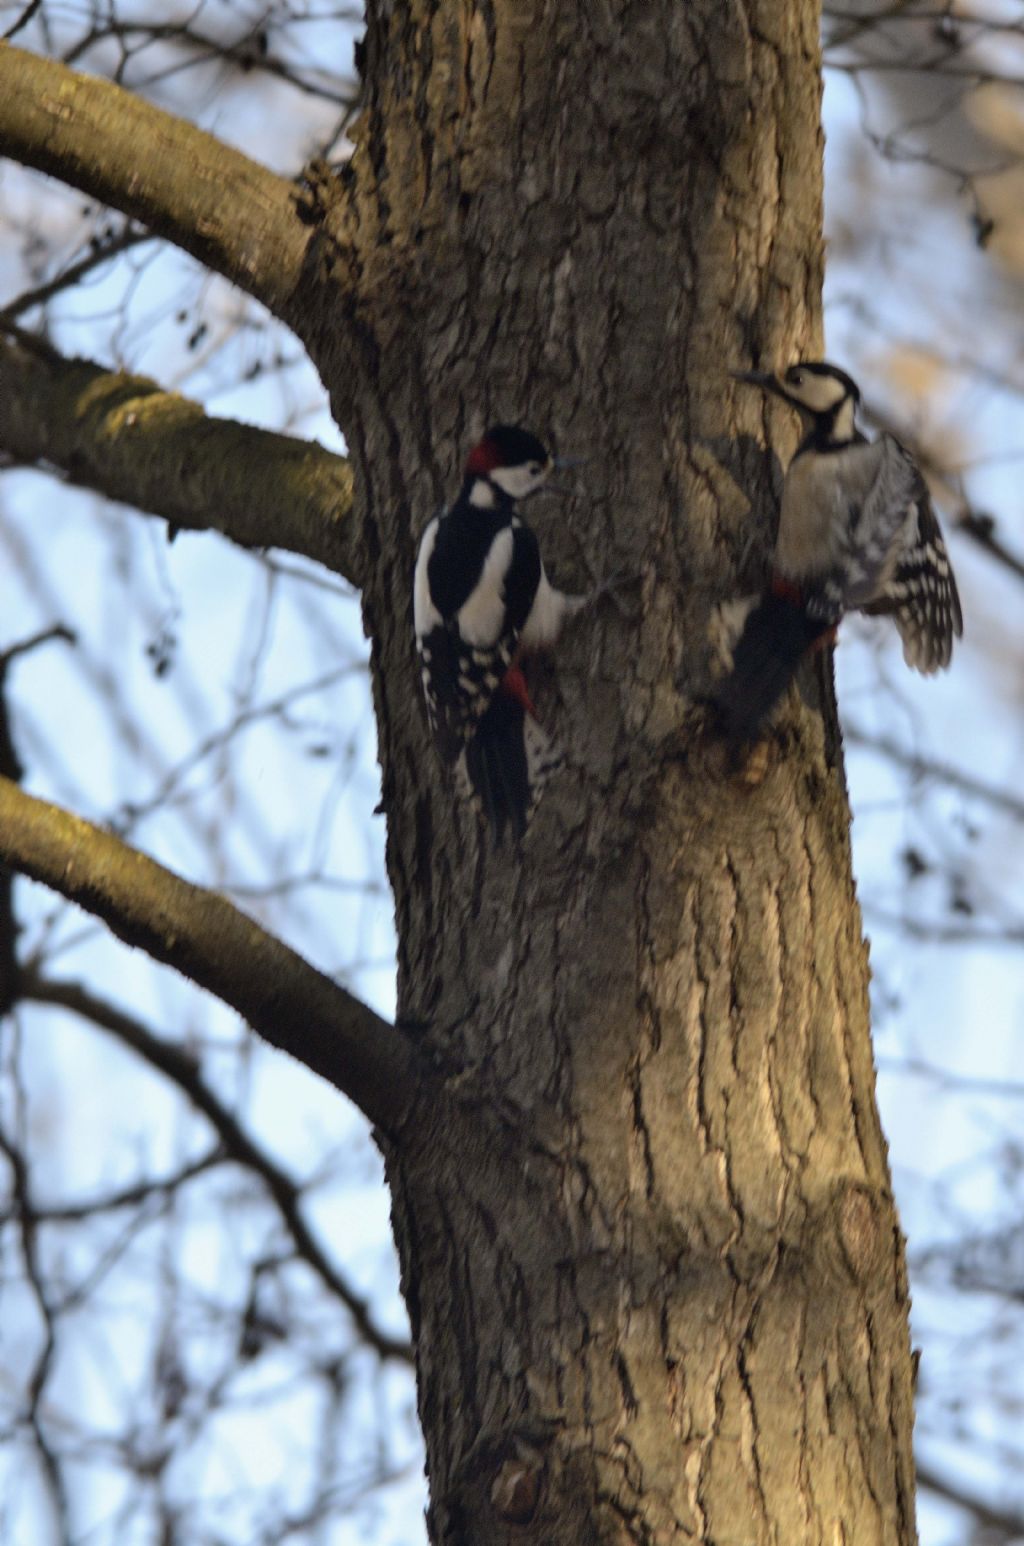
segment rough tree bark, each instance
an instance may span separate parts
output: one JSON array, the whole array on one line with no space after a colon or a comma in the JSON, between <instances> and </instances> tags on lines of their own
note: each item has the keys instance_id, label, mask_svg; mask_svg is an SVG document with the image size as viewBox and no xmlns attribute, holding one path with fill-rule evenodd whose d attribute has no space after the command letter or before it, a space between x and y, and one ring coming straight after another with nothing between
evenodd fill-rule
<instances>
[{"instance_id":1,"label":"rough tree bark","mask_svg":"<svg viewBox=\"0 0 1024 1546\"><path fill-rule=\"evenodd\" d=\"M868 965L851 878L846 797L829 683L819 668L787 711L780 753L760 784L729 778L696 700L706 684L705 630L711 605L757 576L772 522L772 475L757 404L734 402L725 368L818 349L822 250L819 19L814 0L457 1L368 4L366 99L353 160L338 179L315 177L302 211L305 251L281 239L282 274L250 281L295 326L321 371L351 450L378 721L400 952L400 1023L423 1057L419 1097L385 1140L403 1282L415 1334L436 1543L912 1543L911 1371L903 1252L875 1102L867 1001ZM588 459L578 498L533 511L555 578L577 589L613 569L640 575L640 585L582 619L540 689L542 711L563 723L573 767L550 788L521 855L489 853L439 777L418 707L408 585L416 533L452 485L468 440L493 419L518 419ZM147 210L90 172L112 202L143 219ZM28 147L21 156L62 175L59 155ZM217 265L246 284L244 266L229 252Z\"/></svg>"},{"instance_id":2,"label":"rough tree bark","mask_svg":"<svg viewBox=\"0 0 1024 1546\"><path fill-rule=\"evenodd\" d=\"M311 341L354 456L368 548L378 556L366 585L400 943L401 1012L452 1071L448 1102L419 1110L389 1154L396 1229L417 1346L436 1541L494 1541L536 1541L912 1541L911 1373L902 1249L875 1105L867 1007L868 968L850 876L847 802L836 748L815 711L798 714L789 753L756 790L725 780L685 705L700 687L709 604L734 590L748 533L766 534L768 479L732 408L725 366L783 359L820 346L821 190L819 15L807 0L598 6L537 4L369 6L367 103L343 197L326 212L324 258L359 280L346 324ZM409 640L407 589L414 531L455 476L455 458L486 420L517 417L587 457L582 497L536 516L557 576L579 589L588 567L643 571L641 602L624 616L609 608L581 623L543 708L565 724L576 766L542 808L522 862L485 853L430 768Z\"/></svg>"}]
</instances>

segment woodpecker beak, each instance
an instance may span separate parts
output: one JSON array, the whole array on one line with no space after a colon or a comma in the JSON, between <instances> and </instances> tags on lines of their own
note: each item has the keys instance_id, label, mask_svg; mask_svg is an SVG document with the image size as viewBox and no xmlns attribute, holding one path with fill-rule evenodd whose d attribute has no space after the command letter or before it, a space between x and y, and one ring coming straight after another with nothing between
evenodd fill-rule
<instances>
[{"instance_id":1,"label":"woodpecker beak","mask_svg":"<svg viewBox=\"0 0 1024 1546\"><path fill-rule=\"evenodd\" d=\"M549 466L556 472L567 471L581 466L588 458L568 455L566 456L552 456L549 460ZM547 492L570 496L578 491L567 483L548 479L539 492Z\"/></svg>"},{"instance_id":2,"label":"woodpecker beak","mask_svg":"<svg viewBox=\"0 0 1024 1546\"><path fill-rule=\"evenodd\" d=\"M786 395L785 391L774 374L765 372L729 371L730 376L737 381L755 386L785 399Z\"/></svg>"}]
</instances>

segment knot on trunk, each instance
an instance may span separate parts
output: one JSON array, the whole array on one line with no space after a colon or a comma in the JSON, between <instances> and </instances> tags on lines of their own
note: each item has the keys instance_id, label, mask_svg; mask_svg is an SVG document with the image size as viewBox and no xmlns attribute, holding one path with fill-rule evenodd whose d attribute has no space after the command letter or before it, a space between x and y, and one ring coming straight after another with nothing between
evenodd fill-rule
<instances>
[{"instance_id":1,"label":"knot on trunk","mask_svg":"<svg viewBox=\"0 0 1024 1546\"><path fill-rule=\"evenodd\" d=\"M453 1486L446 1500L449 1512L464 1520L490 1521L488 1540L506 1540L502 1526L521 1527L534 1523L545 1494L548 1450L559 1426L556 1422L539 1418L483 1430L458 1467Z\"/></svg>"},{"instance_id":2,"label":"knot on trunk","mask_svg":"<svg viewBox=\"0 0 1024 1546\"><path fill-rule=\"evenodd\" d=\"M543 1478L543 1460L535 1450L521 1456L506 1459L500 1466L493 1480L490 1491L491 1504L499 1518L512 1524L528 1524L534 1516L540 1495Z\"/></svg>"},{"instance_id":3,"label":"knot on trunk","mask_svg":"<svg viewBox=\"0 0 1024 1546\"><path fill-rule=\"evenodd\" d=\"M835 1216L838 1239L845 1265L856 1281L862 1282L872 1277L877 1269L881 1253L881 1234L877 1202L868 1189L861 1185L852 1182L839 1187L835 1199Z\"/></svg>"}]
</instances>

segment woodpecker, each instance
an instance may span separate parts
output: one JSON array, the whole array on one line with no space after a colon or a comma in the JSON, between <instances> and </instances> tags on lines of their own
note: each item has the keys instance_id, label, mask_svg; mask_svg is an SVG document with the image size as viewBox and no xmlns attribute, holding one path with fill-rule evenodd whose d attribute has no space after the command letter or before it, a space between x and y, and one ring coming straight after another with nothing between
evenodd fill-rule
<instances>
[{"instance_id":1,"label":"woodpecker","mask_svg":"<svg viewBox=\"0 0 1024 1546\"><path fill-rule=\"evenodd\" d=\"M949 665L954 638L962 636L962 606L939 526L922 473L904 447L888 433L871 442L854 425L861 392L848 374L826 362L799 362L779 377L763 372L733 372L734 378L778 396L799 413L805 434L785 475L778 532L769 587L751 608L733 654L732 669L719 694L729 737L734 746L749 740L789 684L804 653L832 641L841 618L850 610L891 617L900 633L906 664L927 675Z\"/></svg>"},{"instance_id":2,"label":"woodpecker","mask_svg":"<svg viewBox=\"0 0 1024 1546\"><path fill-rule=\"evenodd\" d=\"M420 542L413 584L414 626L429 719L442 759L455 768L458 784L485 815L499 844L507 826L521 838L545 783L563 761L560 748L538 720L520 663L523 652L553 645L564 622L588 600L558 591L548 580L535 534L517 512L516 503L541 489L557 463L539 439L519 426L497 425L489 429L467 459L464 480L455 502L427 525Z\"/></svg>"}]
</instances>

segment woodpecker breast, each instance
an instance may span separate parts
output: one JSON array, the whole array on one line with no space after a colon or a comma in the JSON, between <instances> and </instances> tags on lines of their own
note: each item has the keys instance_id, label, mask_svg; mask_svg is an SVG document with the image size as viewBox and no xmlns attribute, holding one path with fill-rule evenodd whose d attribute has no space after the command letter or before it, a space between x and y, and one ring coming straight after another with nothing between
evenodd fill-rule
<instances>
[{"instance_id":1,"label":"woodpecker breast","mask_svg":"<svg viewBox=\"0 0 1024 1546\"><path fill-rule=\"evenodd\" d=\"M801 578L830 570L840 563L850 548L851 526L877 477L880 458L879 443L854 442L827 452L808 451L798 455L790 466L785 479L774 567L787 578Z\"/></svg>"}]
</instances>

